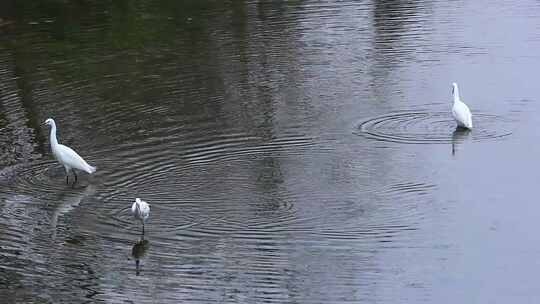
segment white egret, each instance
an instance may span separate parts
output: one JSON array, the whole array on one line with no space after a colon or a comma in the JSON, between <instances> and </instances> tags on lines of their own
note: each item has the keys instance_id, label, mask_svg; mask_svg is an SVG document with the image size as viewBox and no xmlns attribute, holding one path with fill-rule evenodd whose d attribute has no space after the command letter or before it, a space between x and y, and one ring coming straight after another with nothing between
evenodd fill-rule
<instances>
[{"instance_id":1,"label":"white egret","mask_svg":"<svg viewBox=\"0 0 540 304\"><path fill-rule=\"evenodd\" d=\"M145 222L149 216L150 212L150 207L148 203L144 201L139 198L136 198L134 203L132 205L131 211L136 219L140 220L142 224L142 233L144 236L144 226Z\"/></svg>"},{"instance_id":2,"label":"white egret","mask_svg":"<svg viewBox=\"0 0 540 304\"><path fill-rule=\"evenodd\" d=\"M454 100L452 111L453 116L457 123L459 127L466 128L472 130L472 116L470 111L468 107L465 103L460 100L459 92L457 83L453 83L453 87L452 92Z\"/></svg>"},{"instance_id":3,"label":"white egret","mask_svg":"<svg viewBox=\"0 0 540 304\"><path fill-rule=\"evenodd\" d=\"M80 170L91 174L95 172L96 168L90 165L80 156L71 148L61 144L59 144L56 135L56 126L55 121L51 118L49 118L44 122L51 127L50 132L50 143L52 152L56 160L63 165L66 171L66 183L69 183L69 173L72 169ZM73 173L75 177L74 185L77 181L77 173L73 170Z\"/></svg>"}]
</instances>

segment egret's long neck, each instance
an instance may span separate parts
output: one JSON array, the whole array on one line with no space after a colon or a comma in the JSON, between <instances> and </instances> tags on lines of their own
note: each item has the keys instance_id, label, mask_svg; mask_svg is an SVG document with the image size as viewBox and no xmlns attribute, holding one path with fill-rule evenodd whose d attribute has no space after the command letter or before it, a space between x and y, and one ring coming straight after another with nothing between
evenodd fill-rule
<instances>
[{"instance_id":1,"label":"egret's long neck","mask_svg":"<svg viewBox=\"0 0 540 304\"><path fill-rule=\"evenodd\" d=\"M453 92L454 102L456 102L460 101L459 90L457 86L455 86Z\"/></svg>"},{"instance_id":2,"label":"egret's long neck","mask_svg":"<svg viewBox=\"0 0 540 304\"><path fill-rule=\"evenodd\" d=\"M50 132L50 139L51 147L56 147L58 145L58 141L56 135L56 125L54 124L52 124Z\"/></svg>"}]
</instances>

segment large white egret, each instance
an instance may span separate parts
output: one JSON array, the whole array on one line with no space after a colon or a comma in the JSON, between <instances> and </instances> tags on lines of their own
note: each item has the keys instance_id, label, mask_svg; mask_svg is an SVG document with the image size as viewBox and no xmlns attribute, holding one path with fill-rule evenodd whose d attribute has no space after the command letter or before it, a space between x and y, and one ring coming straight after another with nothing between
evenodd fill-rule
<instances>
[{"instance_id":1,"label":"large white egret","mask_svg":"<svg viewBox=\"0 0 540 304\"><path fill-rule=\"evenodd\" d=\"M453 87L452 92L454 100L452 111L453 116L457 123L459 127L466 128L472 131L472 116L468 106L463 102L461 100L459 95L459 91L457 83L453 83Z\"/></svg>"},{"instance_id":2,"label":"large white egret","mask_svg":"<svg viewBox=\"0 0 540 304\"><path fill-rule=\"evenodd\" d=\"M96 168L90 165L80 156L72 149L69 147L58 143L56 135L56 126L55 122L52 118L48 118L44 123L51 127L50 132L50 143L52 152L55 158L59 163L63 165L66 171L66 183L69 183L69 172L72 171L75 177L74 185L77 181L77 175L74 169L80 170L91 174L95 172Z\"/></svg>"}]
</instances>

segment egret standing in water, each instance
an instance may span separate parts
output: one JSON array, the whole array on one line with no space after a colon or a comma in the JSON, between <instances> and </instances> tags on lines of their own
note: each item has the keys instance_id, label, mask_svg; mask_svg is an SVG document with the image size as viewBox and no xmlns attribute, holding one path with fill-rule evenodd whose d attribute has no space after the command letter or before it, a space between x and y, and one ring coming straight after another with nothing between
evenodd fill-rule
<instances>
[{"instance_id":1,"label":"egret standing in water","mask_svg":"<svg viewBox=\"0 0 540 304\"><path fill-rule=\"evenodd\" d=\"M140 220L142 224L142 233L144 237L144 226L145 222L149 216L150 211L150 207L149 204L139 198L136 198L134 203L132 205L131 211L136 219Z\"/></svg>"},{"instance_id":2,"label":"egret standing in water","mask_svg":"<svg viewBox=\"0 0 540 304\"><path fill-rule=\"evenodd\" d=\"M457 83L453 83L453 87L452 92L454 100L452 111L453 116L457 123L459 127L466 128L472 131L472 116L470 111L468 107L465 103L460 100L459 92Z\"/></svg>"},{"instance_id":3,"label":"egret standing in water","mask_svg":"<svg viewBox=\"0 0 540 304\"><path fill-rule=\"evenodd\" d=\"M63 165L66 171L66 183L69 183L69 172L73 169L75 169L87 172L87 173L91 174L95 172L96 168L90 165L80 156L71 148L61 144L59 144L56 135L56 126L55 122L52 118L48 118L44 123L51 127L50 132L50 143L52 152L55 158L59 163ZM73 170L73 173L75 177L74 185L77 181L77 173Z\"/></svg>"}]
</instances>

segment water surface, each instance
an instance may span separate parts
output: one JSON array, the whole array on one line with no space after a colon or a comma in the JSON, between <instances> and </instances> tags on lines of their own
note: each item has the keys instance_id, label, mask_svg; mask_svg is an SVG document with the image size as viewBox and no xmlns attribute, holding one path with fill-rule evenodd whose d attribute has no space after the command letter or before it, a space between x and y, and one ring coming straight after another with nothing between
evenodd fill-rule
<instances>
[{"instance_id":1,"label":"water surface","mask_svg":"<svg viewBox=\"0 0 540 304\"><path fill-rule=\"evenodd\" d=\"M8 1L0 5L0 295L9 303L179 303L470 303L537 303L540 298L535 279L540 269L536 192L538 143L537 72L540 68L540 4L535 1L373 1L275 1L271 2L241 1L68 1L62 2ZM74 148L99 170L92 177L80 173L76 186L66 185L63 168L53 160L48 143L48 130L40 124L49 116L57 120L59 141ZM475 129L471 132L456 131L451 116L451 82L459 82L462 98L472 109ZM135 196L150 202L151 214L143 241L140 236L141 227L128 212Z\"/></svg>"}]
</instances>

